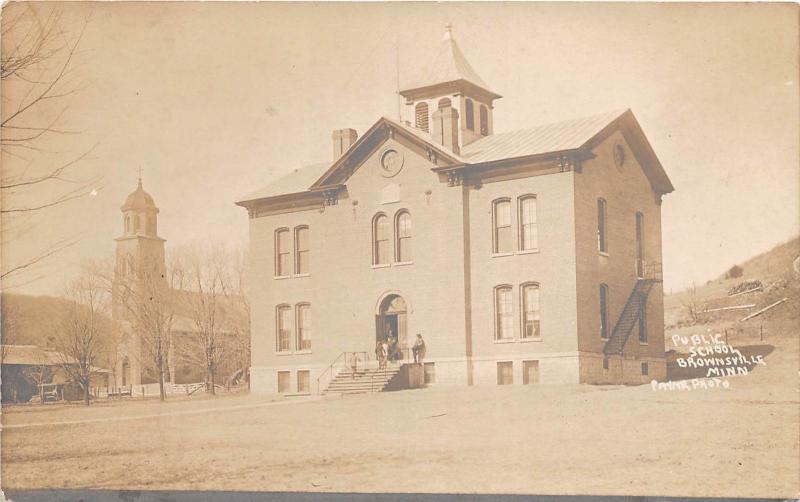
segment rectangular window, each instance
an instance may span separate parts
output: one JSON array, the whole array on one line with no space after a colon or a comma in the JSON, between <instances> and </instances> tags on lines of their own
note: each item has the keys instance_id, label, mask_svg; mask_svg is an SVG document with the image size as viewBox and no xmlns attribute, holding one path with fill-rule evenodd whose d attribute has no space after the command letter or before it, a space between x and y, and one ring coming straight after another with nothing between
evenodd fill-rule
<instances>
[{"instance_id":1,"label":"rectangular window","mask_svg":"<svg viewBox=\"0 0 800 502\"><path fill-rule=\"evenodd\" d=\"M297 393L310 393L310 371L306 370L301 370L297 372Z\"/></svg>"},{"instance_id":2,"label":"rectangular window","mask_svg":"<svg viewBox=\"0 0 800 502\"><path fill-rule=\"evenodd\" d=\"M603 358L603 368L604 370L608 370L609 368L609 362L608 358Z\"/></svg>"},{"instance_id":3,"label":"rectangular window","mask_svg":"<svg viewBox=\"0 0 800 502\"><path fill-rule=\"evenodd\" d=\"M523 384L526 385L536 384L539 383L539 360L534 360L532 361L523 361Z\"/></svg>"},{"instance_id":4,"label":"rectangular window","mask_svg":"<svg viewBox=\"0 0 800 502\"><path fill-rule=\"evenodd\" d=\"M523 338L541 338L540 325L540 296L538 284L530 284L522 286L523 310Z\"/></svg>"},{"instance_id":5,"label":"rectangular window","mask_svg":"<svg viewBox=\"0 0 800 502\"><path fill-rule=\"evenodd\" d=\"M608 253L607 240L607 205L605 199L598 199L597 204L597 224L598 246L598 250L604 253Z\"/></svg>"},{"instance_id":6,"label":"rectangular window","mask_svg":"<svg viewBox=\"0 0 800 502\"><path fill-rule=\"evenodd\" d=\"M511 202L508 200L502 200L494 203L494 212L493 216L494 224L494 253L508 253L512 252L512 242L513 238L511 222Z\"/></svg>"},{"instance_id":7,"label":"rectangular window","mask_svg":"<svg viewBox=\"0 0 800 502\"><path fill-rule=\"evenodd\" d=\"M496 332L495 336L497 340L513 339L513 313L512 292L511 287L506 286L496 288L495 292Z\"/></svg>"},{"instance_id":8,"label":"rectangular window","mask_svg":"<svg viewBox=\"0 0 800 502\"><path fill-rule=\"evenodd\" d=\"M309 274L310 254L309 231L308 227L301 227L296 229L295 233L296 241L296 274Z\"/></svg>"},{"instance_id":9,"label":"rectangular window","mask_svg":"<svg viewBox=\"0 0 800 502\"><path fill-rule=\"evenodd\" d=\"M435 363L429 362L423 364L424 370L424 384L432 384L436 383L435 367Z\"/></svg>"},{"instance_id":10,"label":"rectangular window","mask_svg":"<svg viewBox=\"0 0 800 502\"><path fill-rule=\"evenodd\" d=\"M608 339L609 335L608 328L608 286L605 284L601 284L599 290L600 325L600 337L603 339Z\"/></svg>"},{"instance_id":11,"label":"rectangular window","mask_svg":"<svg viewBox=\"0 0 800 502\"><path fill-rule=\"evenodd\" d=\"M291 308L287 305L277 307L277 344L276 348L278 352L285 352L290 351L290 340L292 329L292 321Z\"/></svg>"},{"instance_id":12,"label":"rectangular window","mask_svg":"<svg viewBox=\"0 0 800 502\"><path fill-rule=\"evenodd\" d=\"M290 371L280 371L277 373L278 383L278 393L286 393L290 392Z\"/></svg>"},{"instance_id":13,"label":"rectangular window","mask_svg":"<svg viewBox=\"0 0 800 502\"><path fill-rule=\"evenodd\" d=\"M312 334L311 324L310 305L306 304L302 304L297 306L297 324L298 330L297 348L300 350L311 350L311 332Z\"/></svg>"},{"instance_id":14,"label":"rectangular window","mask_svg":"<svg viewBox=\"0 0 800 502\"><path fill-rule=\"evenodd\" d=\"M275 244L276 256L276 276L280 277L289 276L291 272L291 241L288 229L283 229L276 232L276 240Z\"/></svg>"},{"instance_id":15,"label":"rectangular window","mask_svg":"<svg viewBox=\"0 0 800 502\"><path fill-rule=\"evenodd\" d=\"M649 375L649 366L647 362L642 362L641 365L641 374L645 376L648 375Z\"/></svg>"},{"instance_id":16,"label":"rectangular window","mask_svg":"<svg viewBox=\"0 0 800 502\"><path fill-rule=\"evenodd\" d=\"M640 295L639 300L640 304L638 320L639 338L639 343L647 343L648 339L647 338L647 295Z\"/></svg>"},{"instance_id":17,"label":"rectangular window","mask_svg":"<svg viewBox=\"0 0 800 502\"><path fill-rule=\"evenodd\" d=\"M509 361L510 362L497 362L497 385L509 385L513 384L513 363Z\"/></svg>"},{"instance_id":18,"label":"rectangular window","mask_svg":"<svg viewBox=\"0 0 800 502\"><path fill-rule=\"evenodd\" d=\"M520 222L520 250L534 250L538 249L537 207L537 198L529 196L520 200L519 216Z\"/></svg>"}]
</instances>

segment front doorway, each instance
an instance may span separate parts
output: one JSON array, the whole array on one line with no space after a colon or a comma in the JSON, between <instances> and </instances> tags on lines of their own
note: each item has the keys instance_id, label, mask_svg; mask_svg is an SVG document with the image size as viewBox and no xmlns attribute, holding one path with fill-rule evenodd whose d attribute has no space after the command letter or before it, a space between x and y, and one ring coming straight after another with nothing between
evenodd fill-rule
<instances>
[{"instance_id":1,"label":"front doorway","mask_svg":"<svg viewBox=\"0 0 800 502\"><path fill-rule=\"evenodd\" d=\"M407 348L407 335L406 331L407 321L407 306L405 301L400 295L388 295L381 303L379 307L379 312L376 316L376 342L382 342L393 338L397 343L398 347L403 348Z\"/></svg>"}]
</instances>

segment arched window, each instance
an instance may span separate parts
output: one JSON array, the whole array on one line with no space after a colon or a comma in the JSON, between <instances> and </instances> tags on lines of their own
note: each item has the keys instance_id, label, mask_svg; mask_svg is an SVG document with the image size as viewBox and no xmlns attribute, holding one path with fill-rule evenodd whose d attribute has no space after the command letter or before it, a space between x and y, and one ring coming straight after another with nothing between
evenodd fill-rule
<instances>
[{"instance_id":1,"label":"arched window","mask_svg":"<svg viewBox=\"0 0 800 502\"><path fill-rule=\"evenodd\" d=\"M142 225L141 224L141 215L136 215L134 218L134 231L138 233Z\"/></svg>"},{"instance_id":2,"label":"arched window","mask_svg":"<svg viewBox=\"0 0 800 502\"><path fill-rule=\"evenodd\" d=\"M465 105L466 125L467 129L473 131L475 130L474 121L474 107L472 99L467 98L465 101Z\"/></svg>"},{"instance_id":3,"label":"arched window","mask_svg":"<svg viewBox=\"0 0 800 502\"><path fill-rule=\"evenodd\" d=\"M388 217L384 213L380 213L373 218L373 264L377 265L388 264L390 259L390 245L389 234L390 230Z\"/></svg>"},{"instance_id":4,"label":"arched window","mask_svg":"<svg viewBox=\"0 0 800 502\"><path fill-rule=\"evenodd\" d=\"M540 325L540 291L538 283L528 283L521 286L521 294L523 323L522 338L541 338Z\"/></svg>"},{"instance_id":5,"label":"arched window","mask_svg":"<svg viewBox=\"0 0 800 502\"><path fill-rule=\"evenodd\" d=\"M296 309L297 313L297 338L296 345L299 350L311 350L311 325L310 304L306 303L302 303L297 305Z\"/></svg>"},{"instance_id":6,"label":"arched window","mask_svg":"<svg viewBox=\"0 0 800 502\"><path fill-rule=\"evenodd\" d=\"M644 277L645 269L644 244L644 214L638 211L635 216L635 228L636 260L635 265L637 277L641 278Z\"/></svg>"},{"instance_id":7,"label":"arched window","mask_svg":"<svg viewBox=\"0 0 800 502\"><path fill-rule=\"evenodd\" d=\"M451 107L452 105L450 98L443 98L438 101L438 109L443 109Z\"/></svg>"},{"instance_id":8,"label":"arched window","mask_svg":"<svg viewBox=\"0 0 800 502\"><path fill-rule=\"evenodd\" d=\"M402 210L397 213L395 227L396 245L396 261L401 262L411 262L413 258L412 254L411 229L412 223L410 214L407 210Z\"/></svg>"},{"instance_id":9,"label":"arched window","mask_svg":"<svg viewBox=\"0 0 800 502\"><path fill-rule=\"evenodd\" d=\"M599 286L599 299L600 321L600 337L603 339L609 339L609 326L608 321L609 317L608 306L608 285L604 283Z\"/></svg>"},{"instance_id":10,"label":"arched window","mask_svg":"<svg viewBox=\"0 0 800 502\"><path fill-rule=\"evenodd\" d=\"M607 229L606 225L607 221L607 204L605 199L599 198L597 201L597 224L598 246L598 250L602 253L608 253L607 238Z\"/></svg>"},{"instance_id":11,"label":"arched window","mask_svg":"<svg viewBox=\"0 0 800 502\"><path fill-rule=\"evenodd\" d=\"M480 134L486 137L489 133L488 112L488 108L484 105L480 105Z\"/></svg>"},{"instance_id":12,"label":"arched window","mask_svg":"<svg viewBox=\"0 0 800 502\"><path fill-rule=\"evenodd\" d=\"M421 102L416 105L415 110L415 119L416 127L423 130L427 132L429 131L429 112L427 103Z\"/></svg>"},{"instance_id":13,"label":"arched window","mask_svg":"<svg viewBox=\"0 0 800 502\"><path fill-rule=\"evenodd\" d=\"M519 217L520 233L519 238L520 250L534 250L538 249L537 205L537 201L536 197L532 195L524 196L519 199Z\"/></svg>"},{"instance_id":14,"label":"arched window","mask_svg":"<svg viewBox=\"0 0 800 502\"><path fill-rule=\"evenodd\" d=\"M275 233L275 275L278 277L283 277L291 275L291 239L288 229L282 228L284 229L278 229Z\"/></svg>"},{"instance_id":15,"label":"arched window","mask_svg":"<svg viewBox=\"0 0 800 502\"><path fill-rule=\"evenodd\" d=\"M147 224L147 233L150 235L155 235L157 234L156 227L156 217L151 215L146 218Z\"/></svg>"},{"instance_id":16,"label":"arched window","mask_svg":"<svg viewBox=\"0 0 800 502\"><path fill-rule=\"evenodd\" d=\"M511 225L511 203L510 199L500 199L493 202L493 251L495 254L500 253L508 253L512 252L512 245L513 235Z\"/></svg>"},{"instance_id":17,"label":"arched window","mask_svg":"<svg viewBox=\"0 0 800 502\"><path fill-rule=\"evenodd\" d=\"M126 216L125 219L125 225L124 223L125 229L125 233L130 233L130 216Z\"/></svg>"},{"instance_id":18,"label":"arched window","mask_svg":"<svg viewBox=\"0 0 800 502\"><path fill-rule=\"evenodd\" d=\"M309 274L310 259L309 226L300 226L295 228L295 274Z\"/></svg>"},{"instance_id":19,"label":"arched window","mask_svg":"<svg viewBox=\"0 0 800 502\"><path fill-rule=\"evenodd\" d=\"M290 305L280 305L276 307L276 352L286 352L290 351L290 343L292 328L292 317Z\"/></svg>"},{"instance_id":20,"label":"arched window","mask_svg":"<svg viewBox=\"0 0 800 502\"><path fill-rule=\"evenodd\" d=\"M510 285L504 285L495 287L495 340L504 340L513 339L513 312L512 289Z\"/></svg>"}]
</instances>

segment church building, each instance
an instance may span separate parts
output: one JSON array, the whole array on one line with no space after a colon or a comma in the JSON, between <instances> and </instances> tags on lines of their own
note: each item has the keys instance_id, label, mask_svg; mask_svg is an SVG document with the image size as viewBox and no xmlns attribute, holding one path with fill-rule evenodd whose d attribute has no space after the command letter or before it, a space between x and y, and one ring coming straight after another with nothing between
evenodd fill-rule
<instances>
[{"instance_id":1,"label":"church building","mask_svg":"<svg viewBox=\"0 0 800 502\"><path fill-rule=\"evenodd\" d=\"M130 309L134 308L135 300L130 298L135 288L141 288L146 277L162 277L166 269L165 262L165 240L157 235L157 218L159 211L151 195L144 191L140 177L137 188L126 199L121 207L123 226L123 234L116 239L116 258L112 296L112 317L121 325L124 332L117 351L118 355L114 371L115 385L123 387L158 382L148 365L149 358L143 355L143 345L141 335L137 333L136 320Z\"/></svg>"},{"instance_id":2,"label":"church building","mask_svg":"<svg viewBox=\"0 0 800 502\"><path fill-rule=\"evenodd\" d=\"M325 393L332 362L348 351L374 354L376 342L393 335L403 350L412 346L418 333L425 339L424 378L430 385L637 384L666 378L661 261L661 198L674 188L630 109L496 134L492 103L500 98L468 63L448 28L429 66L399 92L405 100L404 117L413 117L413 124L382 116L360 138L353 128L333 131L333 160L300 168L236 202L249 212L252 393Z\"/></svg>"}]
</instances>

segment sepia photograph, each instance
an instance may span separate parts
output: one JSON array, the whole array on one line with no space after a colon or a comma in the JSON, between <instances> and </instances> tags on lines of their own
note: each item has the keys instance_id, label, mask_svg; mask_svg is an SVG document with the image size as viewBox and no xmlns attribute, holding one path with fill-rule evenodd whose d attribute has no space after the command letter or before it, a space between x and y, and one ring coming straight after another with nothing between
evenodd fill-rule
<instances>
[{"instance_id":1,"label":"sepia photograph","mask_svg":"<svg viewBox=\"0 0 800 502\"><path fill-rule=\"evenodd\" d=\"M599 497L710 498L786 500L800 498L800 112L797 4L787 3L533 2L391 2L11 1L2 5L0 139L0 305L1 365L0 487L7 500L446 500L517 500L520 495L592 501Z\"/></svg>"}]
</instances>

